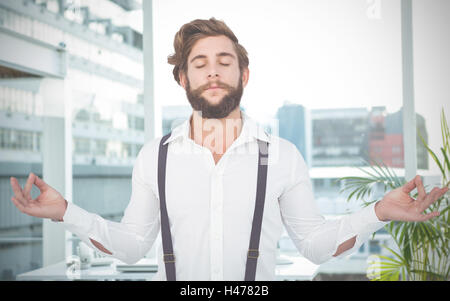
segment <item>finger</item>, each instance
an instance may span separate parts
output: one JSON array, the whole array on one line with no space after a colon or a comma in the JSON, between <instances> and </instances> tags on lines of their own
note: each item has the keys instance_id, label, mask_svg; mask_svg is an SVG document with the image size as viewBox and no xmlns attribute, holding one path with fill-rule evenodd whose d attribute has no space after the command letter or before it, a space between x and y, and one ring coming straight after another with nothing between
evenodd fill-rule
<instances>
[{"instance_id":1,"label":"finger","mask_svg":"<svg viewBox=\"0 0 450 301\"><path fill-rule=\"evenodd\" d=\"M402 191L408 194L416 187L415 178L413 179L404 185L402 187Z\"/></svg>"},{"instance_id":2,"label":"finger","mask_svg":"<svg viewBox=\"0 0 450 301\"><path fill-rule=\"evenodd\" d=\"M427 214L425 214L421 215L418 221L426 221L439 216L441 212L435 211Z\"/></svg>"},{"instance_id":3,"label":"finger","mask_svg":"<svg viewBox=\"0 0 450 301\"><path fill-rule=\"evenodd\" d=\"M41 179L37 176L35 176L34 184L39 188L41 192L42 192L48 188L48 185Z\"/></svg>"},{"instance_id":4,"label":"finger","mask_svg":"<svg viewBox=\"0 0 450 301\"><path fill-rule=\"evenodd\" d=\"M449 189L448 187L444 187L439 189L438 190L436 193L435 200L433 202L441 198Z\"/></svg>"},{"instance_id":5,"label":"finger","mask_svg":"<svg viewBox=\"0 0 450 301\"><path fill-rule=\"evenodd\" d=\"M24 198L22 189L16 178L12 177L11 176L10 181L11 185L16 199L23 205L26 206L27 204L27 200Z\"/></svg>"},{"instance_id":6,"label":"finger","mask_svg":"<svg viewBox=\"0 0 450 301\"><path fill-rule=\"evenodd\" d=\"M11 198L11 199L14 204L22 213L27 213L25 212L26 210L25 206L14 197Z\"/></svg>"},{"instance_id":7,"label":"finger","mask_svg":"<svg viewBox=\"0 0 450 301\"><path fill-rule=\"evenodd\" d=\"M415 184L417 188L418 193L418 197L417 199L418 201L422 201L426 198L426 194L425 189L421 178L418 174L414 179L415 179Z\"/></svg>"},{"instance_id":8,"label":"finger","mask_svg":"<svg viewBox=\"0 0 450 301\"><path fill-rule=\"evenodd\" d=\"M436 187L432 189L432 190L427 197L424 202L424 206L423 210L425 210L427 208L442 196L442 195L449 189L445 187L440 189Z\"/></svg>"},{"instance_id":9,"label":"finger","mask_svg":"<svg viewBox=\"0 0 450 301\"><path fill-rule=\"evenodd\" d=\"M26 182L23 192L24 197L28 200L31 200L31 196L30 194L34 180L34 174L32 173L30 173Z\"/></svg>"},{"instance_id":10,"label":"finger","mask_svg":"<svg viewBox=\"0 0 450 301\"><path fill-rule=\"evenodd\" d=\"M16 206L21 212L31 216L39 217L43 217L39 214L38 206L31 204L29 204L25 206L18 201L15 197L12 197L11 199Z\"/></svg>"}]
</instances>

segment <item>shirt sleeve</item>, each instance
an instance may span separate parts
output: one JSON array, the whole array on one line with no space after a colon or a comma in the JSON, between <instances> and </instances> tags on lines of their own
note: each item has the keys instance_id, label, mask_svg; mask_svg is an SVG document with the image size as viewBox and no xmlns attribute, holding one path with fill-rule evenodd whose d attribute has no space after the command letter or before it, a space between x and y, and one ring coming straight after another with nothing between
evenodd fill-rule
<instances>
[{"instance_id":1,"label":"shirt sleeve","mask_svg":"<svg viewBox=\"0 0 450 301\"><path fill-rule=\"evenodd\" d=\"M111 257L114 257L126 263L132 264L143 258L151 248L157 236L160 229L159 200L156 196L148 178L147 179L143 171L155 168L149 150L149 146L144 145L136 159L132 174L132 191L130 201L120 222L115 222L107 220L96 214L87 211L74 204L69 202L65 214L61 223L67 230L73 233L92 248L96 250L98 249L91 243L90 239L97 241L112 253ZM108 256L110 254L97 250Z\"/></svg>"},{"instance_id":2,"label":"shirt sleeve","mask_svg":"<svg viewBox=\"0 0 450 301\"><path fill-rule=\"evenodd\" d=\"M389 222L384 222L379 220L375 213L374 203L352 214L346 215L338 219L328 220L323 217L320 213L314 198L311 182L308 173L307 166L302 156L293 144L290 159L291 157L293 163L290 175L290 180L286 186L279 199L282 219L288 234L299 251L303 256L316 264L321 264L331 259L336 252L339 245L356 235L356 243L352 248L340 254L337 258L341 258L357 250L375 232L385 226Z\"/></svg>"}]
</instances>

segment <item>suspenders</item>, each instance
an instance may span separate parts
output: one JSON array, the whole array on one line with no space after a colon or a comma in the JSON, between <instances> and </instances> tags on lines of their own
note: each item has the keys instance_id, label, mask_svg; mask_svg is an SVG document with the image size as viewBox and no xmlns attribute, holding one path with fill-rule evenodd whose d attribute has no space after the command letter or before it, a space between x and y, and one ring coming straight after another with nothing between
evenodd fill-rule
<instances>
[{"instance_id":1,"label":"suspenders","mask_svg":"<svg viewBox=\"0 0 450 301\"><path fill-rule=\"evenodd\" d=\"M170 227L169 223L167 210L165 196L165 189L166 167L168 144L164 145L162 144L170 137L170 133L163 137L162 137L159 148L158 161L158 187L160 200L161 224L161 231L163 248L164 252L163 259L165 263L166 273L168 281L176 281L175 256L173 250Z\"/></svg>"},{"instance_id":2,"label":"suspenders","mask_svg":"<svg viewBox=\"0 0 450 301\"><path fill-rule=\"evenodd\" d=\"M247 255L247 260L245 274L245 281L255 281L257 262L259 255L259 246L265 197L266 188L268 157L268 143L257 139L259 149L257 183L256 199L252 227L249 248ZM175 257L172 242L166 203L165 186L167 153L169 144L163 145L164 142L170 137L171 133L162 137L159 147L158 162L158 186L160 202L161 222L161 232L163 248L163 258L165 265L166 275L168 281L176 281Z\"/></svg>"}]
</instances>

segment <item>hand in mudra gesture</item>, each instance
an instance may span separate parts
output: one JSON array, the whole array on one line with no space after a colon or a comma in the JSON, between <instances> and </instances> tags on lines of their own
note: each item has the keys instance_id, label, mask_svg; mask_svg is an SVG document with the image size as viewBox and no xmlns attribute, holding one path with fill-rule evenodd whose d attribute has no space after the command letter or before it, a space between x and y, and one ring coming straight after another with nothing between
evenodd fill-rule
<instances>
[{"instance_id":1,"label":"hand in mudra gesture","mask_svg":"<svg viewBox=\"0 0 450 301\"><path fill-rule=\"evenodd\" d=\"M448 191L447 187L440 188L436 187L431 190L428 194L426 193L420 176L416 176L416 177L404 185L387 193L382 200L377 203L375 209L376 213L380 220L385 221L408 221L417 222L426 221L439 215L438 211L423 214L424 211L437 200ZM418 195L417 199L412 198L409 194L417 186Z\"/></svg>"},{"instance_id":2,"label":"hand in mudra gesture","mask_svg":"<svg viewBox=\"0 0 450 301\"><path fill-rule=\"evenodd\" d=\"M23 190L16 178L12 177L9 179L14 193L14 195L11 199L15 206L22 212L31 216L61 221L67 207L67 202L61 194L33 173L30 173ZM40 194L37 198L32 199L30 194L33 184L39 188Z\"/></svg>"}]
</instances>

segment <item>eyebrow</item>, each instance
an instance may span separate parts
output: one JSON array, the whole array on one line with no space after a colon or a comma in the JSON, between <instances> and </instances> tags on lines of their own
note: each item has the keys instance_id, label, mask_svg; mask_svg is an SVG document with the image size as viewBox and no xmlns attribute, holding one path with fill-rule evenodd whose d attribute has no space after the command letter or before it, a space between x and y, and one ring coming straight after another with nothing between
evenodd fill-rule
<instances>
[{"instance_id":1,"label":"eyebrow","mask_svg":"<svg viewBox=\"0 0 450 301\"><path fill-rule=\"evenodd\" d=\"M221 52L216 55L218 57L230 57L234 59L236 59L234 55L230 53L226 52ZM198 59L204 59L208 57L205 55L198 55L194 57L190 60L190 64L191 63L195 60Z\"/></svg>"}]
</instances>

